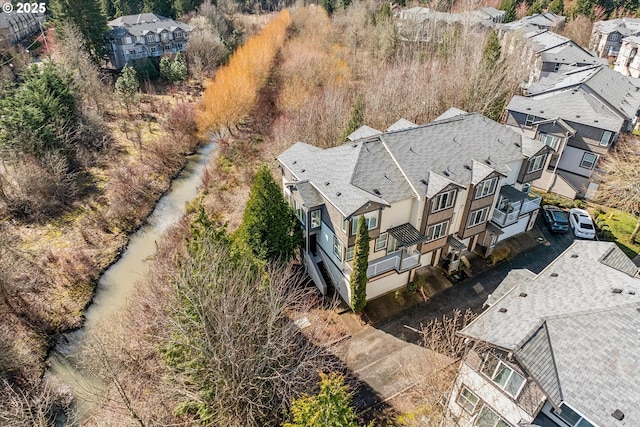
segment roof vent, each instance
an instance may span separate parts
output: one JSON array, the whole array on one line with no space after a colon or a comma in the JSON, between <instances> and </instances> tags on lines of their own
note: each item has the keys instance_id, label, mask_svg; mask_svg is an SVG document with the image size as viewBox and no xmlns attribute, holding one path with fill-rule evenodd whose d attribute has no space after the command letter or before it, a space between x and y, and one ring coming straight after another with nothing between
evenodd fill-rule
<instances>
[{"instance_id":1,"label":"roof vent","mask_svg":"<svg viewBox=\"0 0 640 427\"><path fill-rule=\"evenodd\" d=\"M624 291L622 289L618 288L614 288L613 290L612 288L612 293L616 294L620 294Z\"/></svg>"},{"instance_id":2,"label":"roof vent","mask_svg":"<svg viewBox=\"0 0 640 427\"><path fill-rule=\"evenodd\" d=\"M540 110L540 113L544 113L544 111L542 110Z\"/></svg>"},{"instance_id":3,"label":"roof vent","mask_svg":"<svg viewBox=\"0 0 640 427\"><path fill-rule=\"evenodd\" d=\"M297 161L294 160L292 164L295 164L293 165L297 164Z\"/></svg>"},{"instance_id":4,"label":"roof vent","mask_svg":"<svg viewBox=\"0 0 640 427\"><path fill-rule=\"evenodd\" d=\"M447 177L451 176L450 175L449 170L448 172L448 168L447 170L443 171L443 174Z\"/></svg>"},{"instance_id":5,"label":"roof vent","mask_svg":"<svg viewBox=\"0 0 640 427\"><path fill-rule=\"evenodd\" d=\"M528 294L523 292L519 294L519 297L527 297Z\"/></svg>"},{"instance_id":6,"label":"roof vent","mask_svg":"<svg viewBox=\"0 0 640 427\"><path fill-rule=\"evenodd\" d=\"M636 295L636 292L634 291L628 291L628 294L631 295Z\"/></svg>"},{"instance_id":7,"label":"roof vent","mask_svg":"<svg viewBox=\"0 0 640 427\"><path fill-rule=\"evenodd\" d=\"M598 123L598 120L596 119L595 118L594 123Z\"/></svg>"},{"instance_id":8,"label":"roof vent","mask_svg":"<svg viewBox=\"0 0 640 427\"><path fill-rule=\"evenodd\" d=\"M409 151L415 154L417 154L415 150L413 150L412 146L411 148L410 146Z\"/></svg>"},{"instance_id":9,"label":"roof vent","mask_svg":"<svg viewBox=\"0 0 640 427\"><path fill-rule=\"evenodd\" d=\"M615 419L622 421L620 420L623 420L625 415L624 414L621 410L617 409L611 414Z\"/></svg>"},{"instance_id":10,"label":"roof vent","mask_svg":"<svg viewBox=\"0 0 640 427\"><path fill-rule=\"evenodd\" d=\"M301 173L304 173L306 170L307 169L301 169Z\"/></svg>"},{"instance_id":11,"label":"roof vent","mask_svg":"<svg viewBox=\"0 0 640 427\"><path fill-rule=\"evenodd\" d=\"M467 164L466 165L465 163L464 168L468 170L472 170L472 169L471 165Z\"/></svg>"},{"instance_id":12,"label":"roof vent","mask_svg":"<svg viewBox=\"0 0 640 427\"><path fill-rule=\"evenodd\" d=\"M526 110L531 110L531 108L529 107L527 107Z\"/></svg>"},{"instance_id":13,"label":"roof vent","mask_svg":"<svg viewBox=\"0 0 640 427\"><path fill-rule=\"evenodd\" d=\"M514 145L519 148L521 147L521 144L519 142L515 142Z\"/></svg>"},{"instance_id":14,"label":"roof vent","mask_svg":"<svg viewBox=\"0 0 640 427\"><path fill-rule=\"evenodd\" d=\"M572 253L571 258L577 258L580 256L577 254L573 254Z\"/></svg>"},{"instance_id":15,"label":"roof vent","mask_svg":"<svg viewBox=\"0 0 640 427\"><path fill-rule=\"evenodd\" d=\"M327 186L331 183L328 181L327 181L323 184L326 186Z\"/></svg>"},{"instance_id":16,"label":"roof vent","mask_svg":"<svg viewBox=\"0 0 640 427\"><path fill-rule=\"evenodd\" d=\"M379 196L381 195L381 191L380 193L379 189L373 189L374 194L377 194L375 195Z\"/></svg>"},{"instance_id":17,"label":"roof vent","mask_svg":"<svg viewBox=\"0 0 640 427\"><path fill-rule=\"evenodd\" d=\"M551 272L550 277L558 277L558 273L554 273L556 272L552 273Z\"/></svg>"},{"instance_id":18,"label":"roof vent","mask_svg":"<svg viewBox=\"0 0 640 427\"><path fill-rule=\"evenodd\" d=\"M501 313L506 313L507 311L507 309L503 307L502 309L501 307L498 311Z\"/></svg>"},{"instance_id":19,"label":"roof vent","mask_svg":"<svg viewBox=\"0 0 640 427\"><path fill-rule=\"evenodd\" d=\"M580 118L581 116L580 115L576 115L576 118Z\"/></svg>"},{"instance_id":20,"label":"roof vent","mask_svg":"<svg viewBox=\"0 0 640 427\"><path fill-rule=\"evenodd\" d=\"M425 179L421 179L420 182L426 186L427 184L428 186L428 183Z\"/></svg>"},{"instance_id":21,"label":"roof vent","mask_svg":"<svg viewBox=\"0 0 640 427\"><path fill-rule=\"evenodd\" d=\"M341 196L341 192L337 192L336 195L336 196L340 197L338 196Z\"/></svg>"}]
</instances>

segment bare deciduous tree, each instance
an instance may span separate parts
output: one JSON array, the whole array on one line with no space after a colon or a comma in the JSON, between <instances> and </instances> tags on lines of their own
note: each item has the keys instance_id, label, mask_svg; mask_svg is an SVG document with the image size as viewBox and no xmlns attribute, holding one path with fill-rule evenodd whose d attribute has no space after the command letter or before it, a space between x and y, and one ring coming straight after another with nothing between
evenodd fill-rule
<instances>
[{"instance_id":1,"label":"bare deciduous tree","mask_svg":"<svg viewBox=\"0 0 640 427\"><path fill-rule=\"evenodd\" d=\"M605 205L620 209L633 215L637 218L637 224L630 237L631 242L635 241L640 230L640 167L640 152L637 147L638 142L634 137L622 136L613 151L599 162L598 167L603 171L602 180L597 190L595 200Z\"/></svg>"}]
</instances>

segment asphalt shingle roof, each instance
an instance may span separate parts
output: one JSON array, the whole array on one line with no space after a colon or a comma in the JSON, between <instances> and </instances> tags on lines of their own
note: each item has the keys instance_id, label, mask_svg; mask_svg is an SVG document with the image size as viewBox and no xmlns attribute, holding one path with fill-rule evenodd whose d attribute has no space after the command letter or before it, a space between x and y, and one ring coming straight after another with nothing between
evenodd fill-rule
<instances>
[{"instance_id":1,"label":"asphalt shingle roof","mask_svg":"<svg viewBox=\"0 0 640 427\"><path fill-rule=\"evenodd\" d=\"M136 36L143 36L150 33L158 34L165 30L173 32L178 28L186 32L190 32L192 28L188 25L165 17L150 13L145 13L141 14L123 16L108 22L108 26L113 29L111 33L119 36L125 28L129 34Z\"/></svg>"},{"instance_id":2,"label":"asphalt shingle roof","mask_svg":"<svg viewBox=\"0 0 640 427\"><path fill-rule=\"evenodd\" d=\"M634 18L620 18L616 19L596 22L594 25L594 31L597 31L606 34L617 31L624 35L628 35L633 34L640 31L640 19Z\"/></svg>"},{"instance_id":3,"label":"asphalt shingle roof","mask_svg":"<svg viewBox=\"0 0 640 427\"><path fill-rule=\"evenodd\" d=\"M583 89L567 89L558 93L526 97L520 96L513 96L506 108L508 110L536 116L546 119L560 117L570 125L574 123L582 124L616 132L620 131L624 120L606 107Z\"/></svg>"},{"instance_id":4,"label":"asphalt shingle roof","mask_svg":"<svg viewBox=\"0 0 640 427\"><path fill-rule=\"evenodd\" d=\"M595 94L600 100L608 103L622 115L630 119L634 117L640 105L640 91L633 80L614 71L607 66L584 66L563 74L556 73L542 78L537 82L529 86L527 90L529 95L534 95L560 91L565 89L583 87L590 92Z\"/></svg>"},{"instance_id":5,"label":"asphalt shingle roof","mask_svg":"<svg viewBox=\"0 0 640 427\"><path fill-rule=\"evenodd\" d=\"M424 125L405 128L358 140L337 147L324 150L299 142L281 154L278 158L294 175L297 180L307 180L328 200L347 217L370 201L386 205L419 195L430 197L450 185L466 187L470 183L476 183L495 171L507 175L513 162L519 162L526 157L522 150L541 150L544 146L543 142L531 140L510 129L476 113L466 113L454 117Z\"/></svg>"},{"instance_id":6,"label":"asphalt shingle roof","mask_svg":"<svg viewBox=\"0 0 640 427\"><path fill-rule=\"evenodd\" d=\"M512 280L506 293L462 331L462 335L485 342L515 354L517 358L553 401L557 404L564 400L586 417L602 426L640 425L640 406L638 400L640 389L640 281L630 276L630 262L614 243L603 242L577 241L533 279L525 278L514 286ZM617 408L625 414L624 422L619 422L610 415Z\"/></svg>"}]
</instances>

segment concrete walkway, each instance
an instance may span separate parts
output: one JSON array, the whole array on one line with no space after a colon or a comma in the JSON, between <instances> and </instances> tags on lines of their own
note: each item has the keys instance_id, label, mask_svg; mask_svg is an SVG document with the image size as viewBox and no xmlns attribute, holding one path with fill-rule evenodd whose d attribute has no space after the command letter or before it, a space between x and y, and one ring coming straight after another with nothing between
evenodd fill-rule
<instances>
[{"instance_id":1,"label":"concrete walkway","mask_svg":"<svg viewBox=\"0 0 640 427\"><path fill-rule=\"evenodd\" d=\"M359 381L366 383L371 390L358 390L353 403L361 410L389 400L410 389L416 384L416 377L410 373L419 365L423 373L437 370L452 362L449 358L420 346L397 338L390 334L370 326L364 326L361 330L353 334L351 338L340 343L335 351L336 356L340 358Z\"/></svg>"}]
</instances>

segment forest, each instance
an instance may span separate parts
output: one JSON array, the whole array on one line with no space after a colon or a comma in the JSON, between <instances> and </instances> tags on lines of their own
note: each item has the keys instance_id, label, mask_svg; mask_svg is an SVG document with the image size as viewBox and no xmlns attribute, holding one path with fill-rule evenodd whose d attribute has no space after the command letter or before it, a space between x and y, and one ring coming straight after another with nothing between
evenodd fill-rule
<instances>
[{"instance_id":1,"label":"forest","mask_svg":"<svg viewBox=\"0 0 640 427\"><path fill-rule=\"evenodd\" d=\"M5 219L0 230L0 322L5 326L0 332L0 424L13 426L84 425L340 426L377 425L410 425L415 417L395 413L364 417L351 405L357 383L332 352L332 345L346 334L331 316L331 305L306 284L295 255L299 240L296 219L280 193L273 158L298 140L323 148L342 144L349 133L363 124L383 130L402 117L420 124L430 121L452 106L496 118L524 77L522 54L503 52L494 32L477 32L458 27L445 27L429 42L406 42L388 4L371 0L304 5L269 1L119 0L51 0L53 57L45 66L14 69L15 78L5 81L0 102L0 137L3 168L0 174L0 211ZM187 214L160 239L148 274L137 283L135 296L124 311L85 341L80 368L99 380L90 416L77 420L72 391L45 376L47 355L64 333L82 326L84 311L91 301L99 275L118 258L132 232L140 227L189 154L210 137L216 138L217 150L198 197L187 205ZM148 10L183 20L194 28L185 56L170 57L150 70L139 64L127 66L117 78L105 77L102 35L107 19ZM415 407L435 425L443 415L437 404L453 378L448 370L435 380L432 388L415 393ZM593 7L567 31L590 32ZM318 326L302 332L293 322L305 316ZM433 345L433 335L422 344ZM465 7L437 4L438 8Z\"/></svg>"}]
</instances>

